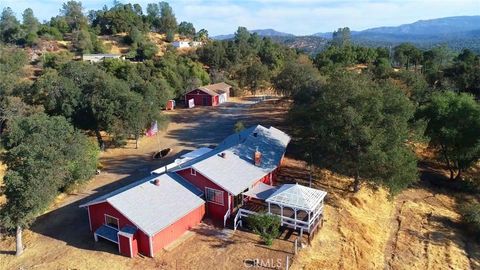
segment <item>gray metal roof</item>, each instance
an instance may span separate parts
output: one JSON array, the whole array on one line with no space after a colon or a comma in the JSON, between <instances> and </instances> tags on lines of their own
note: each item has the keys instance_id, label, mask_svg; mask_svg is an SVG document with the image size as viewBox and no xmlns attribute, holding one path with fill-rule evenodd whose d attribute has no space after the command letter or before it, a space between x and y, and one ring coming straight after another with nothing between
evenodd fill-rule
<instances>
[{"instance_id":1,"label":"gray metal roof","mask_svg":"<svg viewBox=\"0 0 480 270\"><path fill-rule=\"evenodd\" d=\"M197 189L178 175L174 173L168 173L153 177L148 177L146 181L138 182L120 190L103 196L95 200L81 206L82 207L106 201L126 217L140 229L149 235L153 235L164 228L172 224L193 210L204 204L204 200L200 198L202 192ZM157 178L160 182L158 186L153 183Z\"/></svg>"},{"instance_id":2,"label":"gray metal roof","mask_svg":"<svg viewBox=\"0 0 480 270\"><path fill-rule=\"evenodd\" d=\"M233 86L227 84L223 82L219 83L218 83L202 86L201 86L186 93L187 94L191 92L196 90L200 90L212 96L214 96L225 93Z\"/></svg>"},{"instance_id":3,"label":"gray metal roof","mask_svg":"<svg viewBox=\"0 0 480 270\"><path fill-rule=\"evenodd\" d=\"M283 132L273 127L268 128L259 125L243 130L243 131L229 136L213 150L199 157L186 162L173 169L175 171L191 167L227 191L235 195L239 194L261 178L278 167L282 157L290 140L289 136ZM262 153L260 166L255 166L254 161L254 154L257 149ZM225 157L220 156L221 153L225 153Z\"/></svg>"},{"instance_id":4,"label":"gray metal roof","mask_svg":"<svg viewBox=\"0 0 480 270\"><path fill-rule=\"evenodd\" d=\"M277 187L265 184L261 182L254 187L246 192L242 193L245 197L246 196L257 199L264 200L265 200L273 194L277 189Z\"/></svg>"}]
</instances>

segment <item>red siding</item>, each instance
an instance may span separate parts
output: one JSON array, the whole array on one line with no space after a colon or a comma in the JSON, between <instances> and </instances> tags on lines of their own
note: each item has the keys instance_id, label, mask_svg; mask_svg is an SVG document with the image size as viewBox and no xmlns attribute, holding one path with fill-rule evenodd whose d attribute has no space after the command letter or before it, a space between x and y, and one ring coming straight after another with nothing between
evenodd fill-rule
<instances>
[{"instance_id":1,"label":"red siding","mask_svg":"<svg viewBox=\"0 0 480 270\"><path fill-rule=\"evenodd\" d=\"M136 227L136 225L131 222L107 202L96 204L88 206L89 207L90 219L92 227L93 232L105 223L105 213L111 216L119 219L119 227L121 228L126 225ZM150 256L150 253L148 237L145 233L138 229L135 236L138 248L137 251L145 255Z\"/></svg>"},{"instance_id":2,"label":"red siding","mask_svg":"<svg viewBox=\"0 0 480 270\"><path fill-rule=\"evenodd\" d=\"M175 240L183 234L188 230L199 224L202 220L204 216L205 212L205 206L203 203L201 206L187 214L177 221L154 235L153 240L153 247L154 253L159 251L166 246Z\"/></svg>"},{"instance_id":3,"label":"red siding","mask_svg":"<svg viewBox=\"0 0 480 270\"><path fill-rule=\"evenodd\" d=\"M218 95L214 96L212 96L200 90L193 90L185 95L185 99L186 104L188 104L188 100L193 98L195 106L213 106L217 105L214 100L215 96L217 99L217 104L218 102ZM208 99L206 105L204 105L204 98Z\"/></svg>"},{"instance_id":4,"label":"red siding","mask_svg":"<svg viewBox=\"0 0 480 270\"><path fill-rule=\"evenodd\" d=\"M130 241L129 237L127 237L123 235L119 235L119 239L120 253L121 254L124 256L130 257L131 255L130 245Z\"/></svg>"},{"instance_id":5,"label":"red siding","mask_svg":"<svg viewBox=\"0 0 480 270\"><path fill-rule=\"evenodd\" d=\"M207 207L206 212L208 217L212 218L216 223L223 224L223 219L228 209L228 192L222 189L222 188L205 177L198 172L197 172L195 176L190 174L190 168L183 170L177 172L178 174L198 188L205 193L205 189L206 187L219 190L224 191L224 205L222 205L210 202L207 202Z\"/></svg>"},{"instance_id":6,"label":"red siding","mask_svg":"<svg viewBox=\"0 0 480 270\"><path fill-rule=\"evenodd\" d=\"M138 233L138 242L137 244L138 248L138 252L146 256L151 256L150 247L149 236L145 234L142 232L143 233Z\"/></svg>"}]
</instances>

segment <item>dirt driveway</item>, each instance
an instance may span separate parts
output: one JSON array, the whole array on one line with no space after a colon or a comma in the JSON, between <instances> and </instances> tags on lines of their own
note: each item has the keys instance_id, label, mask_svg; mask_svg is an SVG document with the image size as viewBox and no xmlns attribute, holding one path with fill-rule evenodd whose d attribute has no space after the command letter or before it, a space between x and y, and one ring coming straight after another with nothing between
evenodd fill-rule
<instances>
[{"instance_id":1,"label":"dirt driveway","mask_svg":"<svg viewBox=\"0 0 480 270\"><path fill-rule=\"evenodd\" d=\"M192 269L212 253L212 249L230 243L229 246L235 247L233 243L208 238L212 241L220 241L218 245L205 245L205 235L197 234L193 240L188 240L184 249L179 247L170 253L160 254L154 259L144 258L129 259L117 255L116 247L104 242L95 243L88 227L87 211L78 207L79 205L108 192L142 178L152 170L170 163L180 154L197 147L214 145L233 132L233 126L238 121L244 121L247 126L254 124L274 125L282 122L287 106L278 106L277 101L258 102L256 98L240 100L214 108L181 109L166 113L172 119L166 131L161 131L156 137L142 138L139 143L139 148L135 149L133 141L124 148L106 150L99 159L104 167L101 174L88 183L84 189L76 194L60 196L50 211L39 217L30 230L25 231L24 240L26 247L25 253L19 258L12 256L15 244L14 239L9 237L0 241L0 269L130 269L134 268L153 269L172 269L172 261L176 261L175 255L186 254L188 250L195 250L189 263ZM172 155L162 161L151 161L152 153L160 148L172 147ZM252 257L259 252L273 256L278 253L284 258L283 252L267 251L250 246L237 248L240 250L249 250ZM290 247L290 243L279 241L279 251L284 244ZM231 254L236 254L236 248L229 248ZM243 241L243 245L252 245L253 242ZM234 258L226 256L225 260L236 261ZM243 269L243 264L237 267Z\"/></svg>"}]
</instances>

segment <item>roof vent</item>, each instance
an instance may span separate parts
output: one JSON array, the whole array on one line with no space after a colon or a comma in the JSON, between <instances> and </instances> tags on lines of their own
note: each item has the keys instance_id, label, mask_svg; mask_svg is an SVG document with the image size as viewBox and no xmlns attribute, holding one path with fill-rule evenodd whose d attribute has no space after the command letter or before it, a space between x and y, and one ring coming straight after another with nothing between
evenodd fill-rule
<instances>
[{"instance_id":1,"label":"roof vent","mask_svg":"<svg viewBox=\"0 0 480 270\"><path fill-rule=\"evenodd\" d=\"M155 185L158 186L160 185L160 179L155 179L154 182Z\"/></svg>"},{"instance_id":2,"label":"roof vent","mask_svg":"<svg viewBox=\"0 0 480 270\"><path fill-rule=\"evenodd\" d=\"M227 153L223 152L219 154L220 157L225 158L226 158L226 154Z\"/></svg>"}]
</instances>

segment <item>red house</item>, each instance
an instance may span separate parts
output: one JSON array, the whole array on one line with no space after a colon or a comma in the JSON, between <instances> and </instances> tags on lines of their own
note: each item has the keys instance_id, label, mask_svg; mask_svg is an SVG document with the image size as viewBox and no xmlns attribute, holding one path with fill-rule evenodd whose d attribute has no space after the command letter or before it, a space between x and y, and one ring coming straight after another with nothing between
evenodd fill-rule
<instances>
[{"instance_id":1,"label":"red house","mask_svg":"<svg viewBox=\"0 0 480 270\"><path fill-rule=\"evenodd\" d=\"M186 231L199 223L206 215L219 225L225 226L232 213L243 204L243 194L261 183L273 185L276 179L276 172L281 163L290 138L287 134L273 127L268 128L258 125L229 136L214 149L203 148L198 150L193 154L152 172L153 176L137 182L96 199L81 206L88 209L90 227L96 241L100 238L116 243L121 254L132 257L139 253L152 257L158 251L173 241Z\"/></svg>"},{"instance_id":2,"label":"red house","mask_svg":"<svg viewBox=\"0 0 480 270\"><path fill-rule=\"evenodd\" d=\"M188 104L188 100L193 99L195 106L216 106L227 101L229 97L232 86L222 82L223 83L218 83L199 87L190 91L185 94L185 104Z\"/></svg>"},{"instance_id":3,"label":"red house","mask_svg":"<svg viewBox=\"0 0 480 270\"><path fill-rule=\"evenodd\" d=\"M105 195L80 206L87 208L88 212L90 229L94 234L95 242L100 238L118 244L119 253L125 256L133 257L140 253L151 258L157 252L180 236L186 231L201 222L205 213L205 202L201 197L203 193L174 173L169 173L144 179Z\"/></svg>"},{"instance_id":4,"label":"red house","mask_svg":"<svg viewBox=\"0 0 480 270\"><path fill-rule=\"evenodd\" d=\"M268 128L258 125L229 136L213 150L201 156L184 163L170 170L175 172L204 192L207 205L207 215L219 224L225 225L227 220L231 215L242 203L242 193L262 182L269 185L274 185L276 178L276 172L281 163L290 138L287 134L273 127Z\"/></svg>"}]
</instances>

